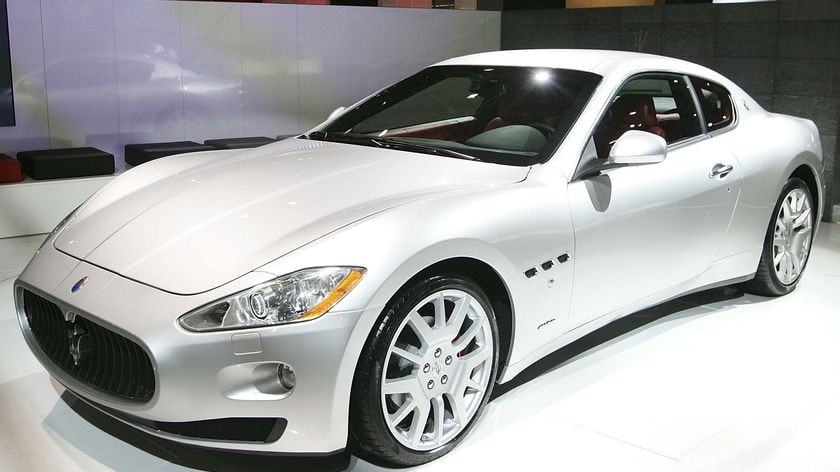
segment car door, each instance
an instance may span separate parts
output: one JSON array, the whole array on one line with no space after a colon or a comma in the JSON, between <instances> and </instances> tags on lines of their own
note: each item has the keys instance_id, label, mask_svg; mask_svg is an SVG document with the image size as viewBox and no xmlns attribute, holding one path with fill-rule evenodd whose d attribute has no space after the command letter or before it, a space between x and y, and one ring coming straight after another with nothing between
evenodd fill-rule
<instances>
[{"instance_id":1,"label":"car door","mask_svg":"<svg viewBox=\"0 0 840 472\"><path fill-rule=\"evenodd\" d=\"M740 187L740 169L734 156L716 140L710 138L697 107L697 98L685 76L669 74L647 74L632 78L622 86L596 129L582 158L578 170L604 165L612 144L621 134L632 129L655 133L665 138L668 146L665 160L655 164L633 165L606 170L596 175L573 179L567 187L575 235L575 276L568 327L572 329L629 305L657 295L668 296L674 288L697 277L710 265L729 225Z\"/></svg>"}]
</instances>

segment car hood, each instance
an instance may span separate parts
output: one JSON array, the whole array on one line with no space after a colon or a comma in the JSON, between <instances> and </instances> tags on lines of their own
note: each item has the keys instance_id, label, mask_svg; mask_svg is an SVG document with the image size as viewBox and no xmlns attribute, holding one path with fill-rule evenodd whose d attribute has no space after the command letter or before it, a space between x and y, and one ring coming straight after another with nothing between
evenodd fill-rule
<instances>
[{"instance_id":1,"label":"car hood","mask_svg":"<svg viewBox=\"0 0 840 472\"><path fill-rule=\"evenodd\" d=\"M123 175L88 201L53 242L58 250L131 279L175 294L195 294L216 288L333 231L378 212L432 194L459 190L472 186L510 183L524 180L529 168L497 165L416 153L299 139L292 139L241 152L218 151L171 157L137 167Z\"/></svg>"}]
</instances>

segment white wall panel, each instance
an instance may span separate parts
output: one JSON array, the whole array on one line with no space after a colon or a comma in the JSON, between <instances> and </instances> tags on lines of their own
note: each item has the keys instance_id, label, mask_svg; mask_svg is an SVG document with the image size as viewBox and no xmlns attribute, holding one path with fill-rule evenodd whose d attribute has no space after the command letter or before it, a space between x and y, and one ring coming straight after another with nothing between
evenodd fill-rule
<instances>
[{"instance_id":1,"label":"white wall panel","mask_svg":"<svg viewBox=\"0 0 840 472\"><path fill-rule=\"evenodd\" d=\"M499 48L500 14L495 12L266 4L245 4L151 0L8 0L17 126L0 128L0 153L43 148L93 145L115 154L120 168L124 143L189 139L196 140L243 135L272 135L303 131L320 122L336 107L351 104L364 96L432 63L456 55Z\"/></svg>"},{"instance_id":2,"label":"white wall panel","mask_svg":"<svg viewBox=\"0 0 840 472\"><path fill-rule=\"evenodd\" d=\"M41 30L41 12L39 2L7 1L15 110L16 127L0 127L0 152L13 154L21 150L50 147L48 123L47 102L43 45Z\"/></svg>"},{"instance_id":3,"label":"white wall panel","mask_svg":"<svg viewBox=\"0 0 840 472\"><path fill-rule=\"evenodd\" d=\"M299 93L301 126L309 128L321 122L338 106L347 106L398 80L399 76L396 64L398 53L396 41L401 16L412 11L403 9L306 6L298 6L298 12L300 61L299 66L300 82Z\"/></svg>"},{"instance_id":4,"label":"white wall panel","mask_svg":"<svg viewBox=\"0 0 840 472\"><path fill-rule=\"evenodd\" d=\"M115 0L115 22L117 81L119 109L120 141L122 145L136 143L159 141L175 141L184 139L183 101L182 96L179 2L158 2Z\"/></svg>"},{"instance_id":5,"label":"white wall panel","mask_svg":"<svg viewBox=\"0 0 840 472\"><path fill-rule=\"evenodd\" d=\"M28 181L0 185L0 238L12 237L50 232L65 216L114 178L110 176L38 181Z\"/></svg>"},{"instance_id":6,"label":"white wall panel","mask_svg":"<svg viewBox=\"0 0 840 472\"><path fill-rule=\"evenodd\" d=\"M484 17L483 21L484 25L484 34L485 36L484 51L493 51L501 49L501 15L497 12L492 12L488 11L483 13Z\"/></svg>"},{"instance_id":7,"label":"white wall panel","mask_svg":"<svg viewBox=\"0 0 840 472\"><path fill-rule=\"evenodd\" d=\"M119 122L117 96L113 0L87 0L83 2L74 2L63 0L43 0L41 4L42 14L49 124L53 147L70 144L74 146L90 145L111 152L116 152L119 147Z\"/></svg>"},{"instance_id":8,"label":"white wall panel","mask_svg":"<svg viewBox=\"0 0 840 472\"><path fill-rule=\"evenodd\" d=\"M243 64L240 4L223 3L179 2L181 23L183 92L185 131L186 139L202 142L206 139L242 136L244 132L243 101Z\"/></svg>"},{"instance_id":9,"label":"white wall panel","mask_svg":"<svg viewBox=\"0 0 840 472\"><path fill-rule=\"evenodd\" d=\"M293 5L269 4L241 4L241 11L243 28L242 33L244 104L244 134L249 135L259 135L271 137L281 134L290 134L302 131L298 119L298 42L297 7Z\"/></svg>"},{"instance_id":10,"label":"white wall panel","mask_svg":"<svg viewBox=\"0 0 840 472\"><path fill-rule=\"evenodd\" d=\"M401 78L442 60L456 56L489 50L485 45L485 31L484 12L458 11L436 9L413 9L400 16L400 24L398 40L399 48L398 73Z\"/></svg>"},{"instance_id":11,"label":"white wall panel","mask_svg":"<svg viewBox=\"0 0 840 472\"><path fill-rule=\"evenodd\" d=\"M123 166L123 146L128 143L282 134L304 131L323 120L335 107L346 106L430 64L457 55L499 49L501 15L497 12L264 4L246 4L150 0L7 0L17 126L0 128L0 151L14 155L17 151L89 145L114 153L118 170ZM48 184L28 182L0 185L0 191L15 191L0 200L0 237L49 230L64 213L104 181L100 178L74 186L75 179Z\"/></svg>"}]
</instances>

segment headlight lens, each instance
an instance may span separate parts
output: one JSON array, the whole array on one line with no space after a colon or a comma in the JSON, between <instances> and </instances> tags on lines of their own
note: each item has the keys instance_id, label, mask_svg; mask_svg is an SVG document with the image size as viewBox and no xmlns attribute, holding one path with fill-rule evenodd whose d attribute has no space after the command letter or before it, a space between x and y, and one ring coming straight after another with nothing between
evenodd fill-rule
<instances>
[{"instance_id":1,"label":"headlight lens","mask_svg":"<svg viewBox=\"0 0 840 472\"><path fill-rule=\"evenodd\" d=\"M179 319L180 324L187 330L201 332L256 327L291 323L318 318L329 310L357 285L365 273L365 269L356 267L328 267L307 269L283 276L213 303L186 314Z\"/></svg>"}]
</instances>

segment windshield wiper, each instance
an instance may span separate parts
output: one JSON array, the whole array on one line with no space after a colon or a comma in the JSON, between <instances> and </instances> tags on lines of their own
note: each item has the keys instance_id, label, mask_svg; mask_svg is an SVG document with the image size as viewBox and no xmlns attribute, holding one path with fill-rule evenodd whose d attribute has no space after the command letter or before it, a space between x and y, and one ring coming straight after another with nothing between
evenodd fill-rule
<instances>
[{"instance_id":1,"label":"windshield wiper","mask_svg":"<svg viewBox=\"0 0 840 472\"><path fill-rule=\"evenodd\" d=\"M445 148L443 148L414 142L399 140L391 138L371 138L380 142L383 147L401 150L415 151L444 156L470 160L479 160L474 156Z\"/></svg>"},{"instance_id":2,"label":"windshield wiper","mask_svg":"<svg viewBox=\"0 0 840 472\"><path fill-rule=\"evenodd\" d=\"M470 160L479 160L474 156L445 148L390 138L372 136L364 134L348 133L331 133L323 131L315 131L305 136L309 139L319 139L327 141L366 145L374 145L378 147L400 150L412 151Z\"/></svg>"},{"instance_id":3,"label":"windshield wiper","mask_svg":"<svg viewBox=\"0 0 840 472\"><path fill-rule=\"evenodd\" d=\"M336 133L321 131L315 131L303 136L308 139L312 139L336 142L367 145L372 144L380 147L384 147L382 143L378 142L375 138L367 135L344 133Z\"/></svg>"}]
</instances>

